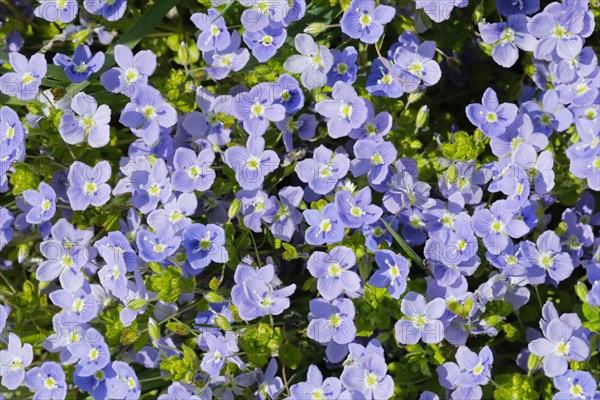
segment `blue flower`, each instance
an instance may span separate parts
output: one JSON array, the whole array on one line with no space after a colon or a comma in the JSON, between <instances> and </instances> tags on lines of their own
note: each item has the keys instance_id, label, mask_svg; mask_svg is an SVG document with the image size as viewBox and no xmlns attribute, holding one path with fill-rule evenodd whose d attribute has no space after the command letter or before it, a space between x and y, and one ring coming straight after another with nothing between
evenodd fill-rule
<instances>
[{"instance_id":1,"label":"blue flower","mask_svg":"<svg viewBox=\"0 0 600 400\"><path fill-rule=\"evenodd\" d=\"M43 399L61 399L66 397L68 387L65 378L65 374L61 366L57 362L46 361L41 366L30 369L25 376L24 384L35 393L36 398Z\"/></svg>"},{"instance_id":2,"label":"blue flower","mask_svg":"<svg viewBox=\"0 0 600 400\"><path fill-rule=\"evenodd\" d=\"M310 90L316 89L325 86L327 82L327 74L333 66L333 56L328 48L322 45L317 45L311 36L307 34L300 34L295 36L295 46L300 55L294 55L288 58L284 64L284 69L292 73L301 74L301 81L304 87Z\"/></svg>"},{"instance_id":3,"label":"blue flower","mask_svg":"<svg viewBox=\"0 0 600 400\"><path fill-rule=\"evenodd\" d=\"M354 145L354 153L356 158L352 163L352 173L355 178L366 174L370 184L378 185L383 183L388 175L390 165L396 161L397 155L397 151L394 145L390 142L376 142L372 140L364 139L360 139Z\"/></svg>"},{"instance_id":4,"label":"blue flower","mask_svg":"<svg viewBox=\"0 0 600 400\"><path fill-rule=\"evenodd\" d=\"M490 209L481 209L476 211L472 218L472 227L476 234L483 239L483 243L491 254L499 254L509 245L509 237L517 239L528 233L529 229L525 223L521 220L516 218L515 213L508 210L505 206L506 200L497 200L492 205Z\"/></svg>"},{"instance_id":5,"label":"blue flower","mask_svg":"<svg viewBox=\"0 0 600 400\"><path fill-rule=\"evenodd\" d=\"M396 11L393 7L382 5L376 6L375 0L352 0L348 8L344 13L340 21L342 32L354 39L359 39L363 42L369 44L376 43L383 34L383 26L391 21L395 15Z\"/></svg>"},{"instance_id":6,"label":"blue flower","mask_svg":"<svg viewBox=\"0 0 600 400\"><path fill-rule=\"evenodd\" d=\"M39 191L31 190L27 190L22 193L25 200L31 207L26 216L27 222L31 224L39 224L43 222L48 221L53 217L56 211L56 194L50 185L43 182L41 182L39 186Z\"/></svg>"},{"instance_id":7,"label":"blue flower","mask_svg":"<svg viewBox=\"0 0 600 400\"><path fill-rule=\"evenodd\" d=\"M335 196L335 203L338 209L340 219L346 228L359 228L364 225L368 225L377 222L384 212L379 206L372 204L371 191L370 187L365 187L354 196L349 192L345 190L338 191Z\"/></svg>"},{"instance_id":8,"label":"blue flower","mask_svg":"<svg viewBox=\"0 0 600 400\"><path fill-rule=\"evenodd\" d=\"M88 46L86 45L78 45L75 50L72 58L60 53L56 54L53 59L54 64L63 68L67 77L71 82L78 83L82 82L90 78L91 75L99 71L103 66L105 58L104 53L100 52L93 55Z\"/></svg>"},{"instance_id":9,"label":"blue flower","mask_svg":"<svg viewBox=\"0 0 600 400\"><path fill-rule=\"evenodd\" d=\"M136 244L139 250L139 255L141 259L147 262L162 262L177 251L181 242L181 238L175 235L173 229L170 225L166 225L155 233L145 229L141 229L137 234Z\"/></svg>"},{"instance_id":10,"label":"blue flower","mask_svg":"<svg viewBox=\"0 0 600 400\"><path fill-rule=\"evenodd\" d=\"M0 364L0 376L2 376L2 385L10 390L16 390L21 384L25 377L25 370L31 363L33 359L33 349L31 345L27 343L22 346L20 338L16 334L10 333L8 336L8 346L6 350L0 351L0 360L3 360Z\"/></svg>"},{"instance_id":11,"label":"blue flower","mask_svg":"<svg viewBox=\"0 0 600 400\"><path fill-rule=\"evenodd\" d=\"M305 239L307 243L312 245L333 244L342 241L345 231L344 227L339 218L339 213L335 204L331 203L324 206L322 210L308 209L303 212L304 217L309 225L305 233Z\"/></svg>"},{"instance_id":12,"label":"blue flower","mask_svg":"<svg viewBox=\"0 0 600 400\"><path fill-rule=\"evenodd\" d=\"M127 9L127 0L84 0L83 4L85 9L92 14L97 15L101 15L107 20L113 22L118 20L122 18L124 14Z\"/></svg>"},{"instance_id":13,"label":"blue flower","mask_svg":"<svg viewBox=\"0 0 600 400\"><path fill-rule=\"evenodd\" d=\"M80 358L77 364L80 368L77 375L84 377L93 375L110 363L110 351L101 334L92 328L86 332L88 338L93 338L93 340L81 340L75 343L71 347L72 353Z\"/></svg>"},{"instance_id":14,"label":"blue flower","mask_svg":"<svg viewBox=\"0 0 600 400\"><path fill-rule=\"evenodd\" d=\"M593 399L597 394L597 384L591 373L587 371L578 371L569 370L564 374L554 378L554 386L560 391L552 398L556 400L575 398L579 397L580 398Z\"/></svg>"},{"instance_id":15,"label":"blue flower","mask_svg":"<svg viewBox=\"0 0 600 400\"><path fill-rule=\"evenodd\" d=\"M341 81L337 81L334 86L332 93L332 99L328 99L317 103L315 106L316 111L327 119L328 135L333 138L339 138L347 135L351 130L359 128L365 121L367 116L367 110L364 99L358 96L355 90L350 84Z\"/></svg>"},{"instance_id":16,"label":"blue flower","mask_svg":"<svg viewBox=\"0 0 600 400\"><path fill-rule=\"evenodd\" d=\"M75 291L59 290L52 291L49 296L53 304L63 309L58 315L60 319L61 323L75 323L80 324L88 322L94 319L98 314L98 303L88 286Z\"/></svg>"},{"instance_id":17,"label":"blue flower","mask_svg":"<svg viewBox=\"0 0 600 400\"><path fill-rule=\"evenodd\" d=\"M203 13L196 13L192 15L191 20L201 32L197 41L197 46L199 50L204 52L213 50L222 51L226 49L231 43L231 36L227 28L225 20L221 15L219 11L211 7L208 11L208 15Z\"/></svg>"},{"instance_id":18,"label":"blue flower","mask_svg":"<svg viewBox=\"0 0 600 400\"><path fill-rule=\"evenodd\" d=\"M144 139L147 144L151 146L159 139L160 129L171 127L177 123L177 114L175 110L169 103L165 102L159 91L149 86L145 86L138 89L136 94L123 110L118 121L125 126L130 128L135 135Z\"/></svg>"},{"instance_id":19,"label":"blue flower","mask_svg":"<svg viewBox=\"0 0 600 400\"><path fill-rule=\"evenodd\" d=\"M168 175L168 171L165 162L161 159L157 159L149 170L135 170L132 174L130 179L132 186L132 190L133 194L130 201L137 209L146 214L156 209L159 201L163 203L167 202L172 192L172 187Z\"/></svg>"},{"instance_id":20,"label":"blue flower","mask_svg":"<svg viewBox=\"0 0 600 400\"><path fill-rule=\"evenodd\" d=\"M295 78L287 74L281 74L278 79L277 84L280 90L277 92L277 96L274 103L280 104L284 106L288 115L294 114L304 106L305 97L303 91Z\"/></svg>"},{"instance_id":21,"label":"blue flower","mask_svg":"<svg viewBox=\"0 0 600 400\"><path fill-rule=\"evenodd\" d=\"M557 283L569 278L574 268L571 258L568 253L563 252L559 237L552 231L546 231L537 238L536 244L526 241L521 244L521 248L531 265L527 270L527 275L528 279L531 284L541 284L545 283L548 276L553 282Z\"/></svg>"},{"instance_id":22,"label":"blue flower","mask_svg":"<svg viewBox=\"0 0 600 400\"><path fill-rule=\"evenodd\" d=\"M563 375L567 371L568 365L568 361L585 361L589 355L589 344L581 338L575 335L572 328L568 324L557 318L549 322L542 338L536 339L531 342L528 347L532 354L542 358L544 373L549 377L555 377Z\"/></svg>"},{"instance_id":23,"label":"blue flower","mask_svg":"<svg viewBox=\"0 0 600 400\"><path fill-rule=\"evenodd\" d=\"M288 242L290 241L294 233L303 219L301 212L296 208L300 206L304 192L301 187L294 187L288 186L280 190L279 195L279 201L275 196L271 196L270 201L271 206L265 210L263 218L266 222L271 224L270 228L275 238Z\"/></svg>"},{"instance_id":24,"label":"blue flower","mask_svg":"<svg viewBox=\"0 0 600 400\"><path fill-rule=\"evenodd\" d=\"M301 161L296 165L295 170L300 180L306 183L316 193L325 195L332 191L338 182L345 177L348 171L350 162L347 156L343 154L336 154L322 145L314 150L313 159L306 159Z\"/></svg>"},{"instance_id":25,"label":"blue flower","mask_svg":"<svg viewBox=\"0 0 600 400\"><path fill-rule=\"evenodd\" d=\"M187 258L193 270L202 270L212 262L223 263L227 262L228 258L228 252L224 246L225 242L225 234L222 228L213 224L204 225L199 223L196 223L186 227L182 233L182 243L186 250Z\"/></svg>"},{"instance_id":26,"label":"blue flower","mask_svg":"<svg viewBox=\"0 0 600 400\"><path fill-rule=\"evenodd\" d=\"M403 299L401 305L401 311L406 316L395 323L395 337L398 342L404 344L415 344L421 339L426 343L438 343L442 341L444 337L444 325L440 319L446 311L446 301L441 298L437 298L428 303L422 295L415 292L409 292Z\"/></svg>"},{"instance_id":27,"label":"blue flower","mask_svg":"<svg viewBox=\"0 0 600 400\"><path fill-rule=\"evenodd\" d=\"M226 150L224 154L224 159L227 165L235 171L235 176L237 181L244 190L252 190L261 188L264 181L264 177L272 172L279 166L280 160L276 153L271 150L264 150L265 141L262 137L250 136L247 141L246 147L238 146L231 147Z\"/></svg>"},{"instance_id":28,"label":"blue flower","mask_svg":"<svg viewBox=\"0 0 600 400\"><path fill-rule=\"evenodd\" d=\"M496 137L504 133L509 125L515 120L518 110L516 105L509 103L499 103L496 93L493 89L488 88L483 95L483 100L482 104L471 104L467 106L466 111L467 116L470 122L477 127L487 136L491 138Z\"/></svg>"},{"instance_id":29,"label":"blue flower","mask_svg":"<svg viewBox=\"0 0 600 400\"><path fill-rule=\"evenodd\" d=\"M341 381L335 377L329 377L323 380L323 375L317 366L311 364L308 369L306 381L295 384L291 386L290 391L291 396L289 400L305 400L307 394L311 394L313 397L325 399L335 399L339 398L342 387Z\"/></svg>"},{"instance_id":30,"label":"blue flower","mask_svg":"<svg viewBox=\"0 0 600 400\"><path fill-rule=\"evenodd\" d=\"M143 50L133 55L131 49L124 45L116 44L114 50L115 61L119 67L114 67L100 75L100 83L109 91L115 93L121 93L129 97L135 97L140 89L147 85L148 77L153 74L157 65L156 56L151 50Z\"/></svg>"},{"instance_id":31,"label":"blue flower","mask_svg":"<svg viewBox=\"0 0 600 400\"><path fill-rule=\"evenodd\" d=\"M333 87L337 81L341 81L352 85L357 80L357 72L358 68L356 64L358 57L358 53L353 46L348 46L342 51L336 49L332 50L333 60L333 65L331 70L329 71L328 76L327 85Z\"/></svg>"},{"instance_id":32,"label":"blue flower","mask_svg":"<svg viewBox=\"0 0 600 400\"><path fill-rule=\"evenodd\" d=\"M178 197L173 196L170 201L166 202L163 206L163 208L152 211L148 216L147 220L149 225L155 230L159 230L168 225L171 226L176 234L192 223L191 218L187 218L194 214L197 208L198 203L197 198L193 193L181 193Z\"/></svg>"},{"instance_id":33,"label":"blue flower","mask_svg":"<svg viewBox=\"0 0 600 400\"><path fill-rule=\"evenodd\" d=\"M260 62L264 62L269 60L275 55L277 51L284 43L287 36L287 31L280 25L270 25L259 31L254 31L246 30L243 35L244 41L252 51L255 58Z\"/></svg>"},{"instance_id":34,"label":"blue flower","mask_svg":"<svg viewBox=\"0 0 600 400\"><path fill-rule=\"evenodd\" d=\"M204 149L197 156L192 150L185 148L178 148L175 153L173 163L175 170L172 176L172 185L174 190L186 193L190 193L196 190L201 192L206 191L210 188L216 176L215 171L210 167L214 163L215 155L212 149Z\"/></svg>"},{"instance_id":35,"label":"blue flower","mask_svg":"<svg viewBox=\"0 0 600 400\"><path fill-rule=\"evenodd\" d=\"M248 92L243 92L234 97L233 109L237 118L242 122L245 130L252 136L260 136L264 135L269 126L269 121L279 122L285 118L285 107L274 102L278 95L277 90L280 88L276 85L267 83L262 83L255 86Z\"/></svg>"},{"instance_id":36,"label":"blue flower","mask_svg":"<svg viewBox=\"0 0 600 400\"><path fill-rule=\"evenodd\" d=\"M400 47L395 51L394 58L395 65L416 78L426 86L431 86L437 83L441 77L441 70L437 62L432 59L436 53L436 43L433 41L424 41L417 49L407 46Z\"/></svg>"},{"instance_id":37,"label":"blue flower","mask_svg":"<svg viewBox=\"0 0 600 400\"><path fill-rule=\"evenodd\" d=\"M116 377L116 373L111 364L107 364L104 368L92 375L88 376L81 376L80 373L82 367L78 365L75 369L73 376L73 382L78 388L91 394L94 398L101 399L108 398L108 383Z\"/></svg>"},{"instance_id":38,"label":"blue flower","mask_svg":"<svg viewBox=\"0 0 600 400\"><path fill-rule=\"evenodd\" d=\"M247 264L242 263L237 266L234 277L236 285L232 289L231 294L233 303L237 306L240 318L245 321L249 321L267 315L279 315L290 306L290 302L289 297L293 294L296 288L295 284L290 285L277 290L272 283L275 278L274 269L273 265L269 264L259 269L255 269Z\"/></svg>"},{"instance_id":39,"label":"blue flower","mask_svg":"<svg viewBox=\"0 0 600 400\"><path fill-rule=\"evenodd\" d=\"M378 288L386 288L391 297L395 299L399 299L406 289L407 285L407 279L409 272L409 263L407 259L400 255L396 254L389 250L377 250L375 253L375 260L379 269L370 277L369 284Z\"/></svg>"},{"instance_id":40,"label":"blue flower","mask_svg":"<svg viewBox=\"0 0 600 400\"><path fill-rule=\"evenodd\" d=\"M345 387L351 390L361 393L364 399L373 400L386 400L392 398L394 391L394 382L392 377L387 374L388 368L385 359L382 355L375 353L371 353L363 356L356 362L345 367L340 378Z\"/></svg>"},{"instance_id":41,"label":"blue flower","mask_svg":"<svg viewBox=\"0 0 600 400\"><path fill-rule=\"evenodd\" d=\"M328 253L317 251L312 253L307 263L307 268L313 277L317 278L317 288L319 292L324 299L331 301L343 294L345 292L354 293L359 291L361 287L361 280L357 273L353 270L356 264L356 257L352 249L344 246L336 246Z\"/></svg>"},{"instance_id":42,"label":"blue flower","mask_svg":"<svg viewBox=\"0 0 600 400\"><path fill-rule=\"evenodd\" d=\"M41 4L33 10L35 16L50 22L60 22L65 24L74 20L78 12L78 4L76 0L64 0L59 2L55 0L36 0Z\"/></svg>"},{"instance_id":43,"label":"blue flower","mask_svg":"<svg viewBox=\"0 0 600 400\"><path fill-rule=\"evenodd\" d=\"M509 16L507 22L492 23L482 22L479 23L479 31L484 42L493 46L492 53L492 57L496 63L506 68L512 67L518 59L519 54L518 48L531 53L535 49L537 42L535 38L529 34L527 27L527 17L521 14L518 14ZM502 1L498 1L499 6Z\"/></svg>"},{"instance_id":44,"label":"blue flower","mask_svg":"<svg viewBox=\"0 0 600 400\"><path fill-rule=\"evenodd\" d=\"M67 192L71 206L75 210L84 210L90 205L98 207L104 204L109 200L111 191L110 186L106 183L111 175L111 169L110 164L106 161L102 161L95 165L93 168L80 162L76 161L70 166L68 178L70 186Z\"/></svg>"},{"instance_id":45,"label":"blue flower","mask_svg":"<svg viewBox=\"0 0 600 400\"><path fill-rule=\"evenodd\" d=\"M95 148L102 147L108 144L110 139L110 131L111 109L105 104L99 106L93 97L81 92L74 96L71 102L71 111L65 111L61 118L59 128L59 132L66 143L73 145L88 141L89 145Z\"/></svg>"},{"instance_id":46,"label":"blue flower","mask_svg":"<svg viewBox=\"0 0 600 400\"><path fill-rule=\"evenodd\" d=\"M353 341L356 335L356 328L354 324L355 310L352 300L344 298L335 299L331 302L318 298L310 301L309 306L310 306L309 323L307 333L308 337L320 343L334 342L338 344L347 344Z\"/></svg>"},{"instance_id":47,"label":"blue flower","mask_svg":"<svg viewBox=\"0 0 600 400\"><path fill-rule=\"evenodd\" d=\"M9 57L10 63L14 72L5 72L0 78L0 91L8 96L14 96L20 100L33 100L37 96L39 88L47 71L47 63L43 54L37 53L32 56L29 60L24 56L16 52L10 52Z\"/></svg>"},{"instance_id":48,"label":"blue flower","mask_svg":"<svg viewBox=\"0 0 600 400\"><path fill-rule=\"evenodd\" d=\"M231 36L231 42L228 47L221 51L207 51L203 53L203 58L209 66L206 70L211 77L216 80L221 80L228 76L231 71L239 71L246 65L249 59L249 53L247 48L240 48L241 42L241 38L236 29Z\"/></svg>"}]
</instances>

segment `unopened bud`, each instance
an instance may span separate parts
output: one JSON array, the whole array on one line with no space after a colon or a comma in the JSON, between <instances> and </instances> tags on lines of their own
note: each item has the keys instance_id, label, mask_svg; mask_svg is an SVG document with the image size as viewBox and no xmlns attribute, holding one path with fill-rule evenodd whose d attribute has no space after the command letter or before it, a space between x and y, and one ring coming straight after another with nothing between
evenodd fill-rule
<instances>
[{"instance_id":1,"label":"unopened bud","mask_svg":"<svg viewBox=\"0 0 600 400\"><path fill-rule=\"evenodd\" d=\"M485 8L483 2L479 3L481 4L478 4L473 12L472 16L473 20L474 23L477 24L482 20L484 14Z\"/></svg>"},{"instance_id":2,"label":"unopened bud","mask_svg":"<svg viewBox=\"0 0 600 400\"><path fill-rule=\"evenodd\" d=\"M91 31L87 29L82 30L75 33L71 36L71 41L74 43L80 44L84 44L89 36L91 32Z\"/></svg>"},{"instance_id":3,"label":"unopened bud","mask_svg":"<svg viewBox=\"0 0 600 400\"><path fill-rule=\"evenodd\" d=\"M181 41L178 51L178 57L182 64L183 65L188 65L189 63L189 52L188 47L185 42Z\"/></svg>"},{"instance_id":4,"label":"unopened bud","mask_svg":"<svg viewBox=\"0 0 600 400\"><path fill-rule=\"evenodd\" d=\"M327 29L327 25L323 23L317 22L309 24L304 30L304 33L307 33L311 35L315 36L323 32Z\"/></svg>"},{"instance_id":5,"label":"unopened bud","mask_svg":"<svg viewBox=\"0 0 600 400\"><path fill-rule=\"evenodd\" d=\"M417 128L418 129L419 129L426 125L428 117L429 111L428 106L424 104L419 110L417 114L415 123Z\"/></svg>"}]
</instances>

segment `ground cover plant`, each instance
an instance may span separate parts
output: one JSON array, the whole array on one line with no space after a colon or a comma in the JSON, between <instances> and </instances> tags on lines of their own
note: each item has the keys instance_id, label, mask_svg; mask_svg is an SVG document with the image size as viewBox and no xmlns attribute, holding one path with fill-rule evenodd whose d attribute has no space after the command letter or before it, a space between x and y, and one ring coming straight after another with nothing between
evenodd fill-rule
<instances>
[{"instance_id":1,"label":"ground cover plant","mask_svg":"<svg viewBox=\"0 0 600 400\"><path fill-rule=\"evenodd\" d=\"M600 206L600 70L598 60L598 0L312 0L0 0L0 399L284 399L311 400L458 399L599 399L600 363Z\"/></svg>"}]
</instances>

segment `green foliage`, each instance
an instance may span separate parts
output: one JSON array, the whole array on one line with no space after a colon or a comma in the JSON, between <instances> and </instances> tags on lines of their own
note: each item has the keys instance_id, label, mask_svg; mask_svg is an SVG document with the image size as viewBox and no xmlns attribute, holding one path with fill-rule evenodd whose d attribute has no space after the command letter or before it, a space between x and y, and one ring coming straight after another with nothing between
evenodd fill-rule
<instances>
[{"instance_id":1,"label":"green foliage","mask_svg":"<svg viewBox=\"0 0 600 400\"><path fill-rule=\"evenodd\" d=\"M287 243L283 242L282 241L282 246L283 246L285 250L283 254L282 253L282 258L287 261L289 261L298 258L298 253L295 247Z\"/></svg>"},{"instance_id":2,"label":"green foliage","mask_svg":"<svg viewBox=\"0 0 600 400\"><path fill-rule=\"evenodd\" d=\"M285 341L279 349L279 353L278 355L284 366L290 368L294 370L298 368L303 359L301 351L295 345L290 342Z\"/></svg>"},{"instance_id":3,"label":"green foliage","mask_svg":"<svg viewBox=\"0 0 600 400\"><path fill-rule=\"evenodd\" d=\"M488 141L484 135L479 130L475 130L474 134L470 135L464 131L459 131L453 134L449 135L449 141L441 145L441 148L443 156L451 160L464 161L475 160L485 149Z\"/></svg>"},{"instance_id":4,"label":"green foliage","mask_svg":"<svg viewBox=\"0 0 600 400\"><path fill-rule=\"evenodd\" d=\"M176 301L179 297L181 293L188 293L194 290L195 284L195 278L184 278L178 268L174 266L169 266L159 273L151 275L148 282L148 289L158 293L158 298L167 303Z\"/></svg>"},{"instance_id":5,"label":"green foliage","mask_svg":"<svg viewBox=\"0 0 600 400\"><path fill-rule=\"evenodd\" d=\"M12 191L14 195L18 195L27 190L37 190L40 180L38 175L33 166L29 164L23 163L16 163L14 167L16 171L10 176L9 180L12 187Z\"/></svg>"},{"instance_id":6,"label":"green foliage","mask_svg":"<svg viewBox=\"0 0 600 400\"><path fill-rule=\"evenodd\" d=\"M266 365L272 355L277 353L283 341L283 336L279 327L272 327L264 323L257 324L244 329L240 339L240 346L252 362L260 366Z\"/></svg>"},{"instance_id":7,"label":"green foliage","mask_svg":"<svg viewBox=\"0 0 600 400\"><path fill-rule=\"evenodd\" d=\"M404 239L388 224L388 222L382 219L383 224L390 233L394 239L396 243L400 246L402 250L408 257L411 260L420 267L423 268L424 266L423 261L413 249L412 247L408 245Z\"/></svg>"},{"instance_id":8,"label":"green foliage","mask_svg":"<svg viewBox=\"0 0 600 400\"><path fill-rule=\"evenodd\" d=\"M367 337L372 335L376 328L382 331L390 330L392 323L391 317L394 315L392 310L399 310L398 302L388 296L386 288L376 288L366 283L364 291L364 296L354 301L356 312L355 323L357 330L357 336Z\"/></svg>"},{"instance_id":9,"label":"green foliage","mask_svg":"<svg viewBox=\"0 0 600 400\"><path fill-rule=\"evenodd\" d=\"M167 372L174 381L181 381L190 384L194 383L196 374L198 373L200 365L200 361L194 350L184 344L181 344L183 356L184 357L172 356L164 360L160 364L161 371Z\"/></svg>"},{"instance_id":10,"label":"green foliage","mask_svg":"<svg viewBox=\"0 0 600 400\"><path fill-rule=\"evenodd\" d=\"M594 332L600 332L600 307L592 306L584 302L582 306L582 311L586 320L583 324L586 328Z\"/></svg>"},{"instance_id":11,"label":"green foliage","mask_svg":"<svg viewBox=\"0 0 600 400\"><path fill-rule=\"evenodd\" d=\"M537 399L538 395L534 388L534 382L532 377L520 374L500 374L495 379L498 385L499 385L494 392L494 400Z\"/></svg>"},{"instance_id":12,"label":"green foliage","mask_svg":"<svg viewBox=\"0 0 600 400\"><path fill-rule=\"evenodd\" d=\"M458 315L462 318L467 318L473 307L473 298L468 298L463 304L458 301L452 301L448 303L448 309L454 313L454 314Z\"/></svg>"}]
</instances>

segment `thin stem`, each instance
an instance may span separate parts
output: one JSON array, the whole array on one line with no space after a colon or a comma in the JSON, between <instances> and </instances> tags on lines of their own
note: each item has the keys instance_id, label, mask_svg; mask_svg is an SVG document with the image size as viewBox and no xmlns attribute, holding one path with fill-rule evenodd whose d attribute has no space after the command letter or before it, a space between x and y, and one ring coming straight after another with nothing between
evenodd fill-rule
<instances>
[{"instance_id":1,"label":"thin stem","mask_svg":"<svg viewBox=\"0 0 600 400\"><path fill-rule=\"evenodd\" d=\"M282 366L282 374L285 390L286 388L286 393L287 397L290 397L291 395L286 374L286 371L285 366Z\"/></svg>"},{"instance_id":2,"label":"thin stem","mask_svg":"<svg viewBox=\"0 0 600 400\"><path fill-rule=\"evenodd\" d=\"M16 291L15 289L4 275L2 272L0 272L0 276L4 281L12 292L13 295L14 293L15 295Z\"/></svg>"},{"instance_id":3,"label":"thin stem","mask_svg":"<svg viewBox=\"0 0 600 400\"><path fill-rule=\"evenodd\" d=\"M391 74L402 83L407 83L407 82L398 76L391 68L391 66L388 66L389 62L385 57L383 57L380 51L378 44L376 44L375 47L378 57L382 63L390 73Z\"/></svg>"},{"instance_id":4,"label":"thin stem","mask_svg":"<svg viewBox=\"0 0 600 400\"><path fill-rule=\"evenodd\" d=\"M256 242L252 233L253 232L250 232L250 236L253 243L254 248L255 250L255 254L257 259L257 263L259 267L262 267L260 259L260 257L256 243Z\"/></svg>"},{"instance_id":5,"label":"thin stem","mask_svg":"<svg viewBox=\"0 0 600 400\"><path fill-rule=\"evenodd\" d=\"M533 284L534 288L538 302L541 311L543 308L542 304L541 299L538 288L538 285L534 285Z\"/></svg>"}]
</instances>

